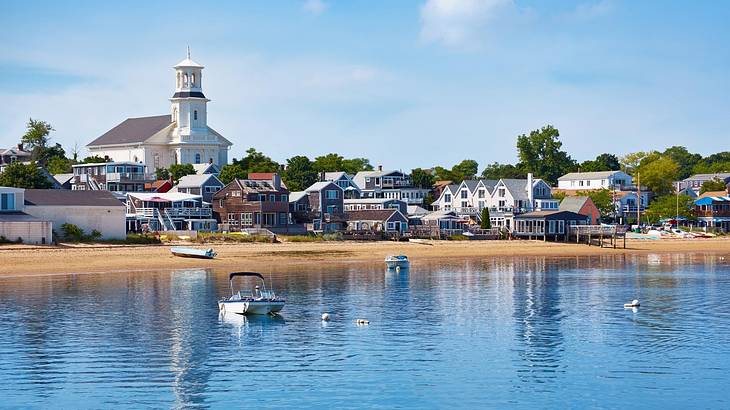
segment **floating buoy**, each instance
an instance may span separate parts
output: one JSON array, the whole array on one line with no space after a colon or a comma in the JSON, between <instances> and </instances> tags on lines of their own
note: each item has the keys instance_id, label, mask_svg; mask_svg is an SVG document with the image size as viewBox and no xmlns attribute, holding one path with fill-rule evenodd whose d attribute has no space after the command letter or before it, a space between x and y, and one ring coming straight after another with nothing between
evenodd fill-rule
<instances>
[{"instance_id":1,"label":"floating buoy","mask_svg":"<svg viewBox=\"0 0 730 410\"><path fill-rule=\"evenodd\" d=\"M629 303L624 304L624 308L632 308L639 307L640 305L639 300L635 299Z\"/></svg>"},{"instance_id":2,"label":"floating buoy","mask_svg":"<svg viewBox=\"0 0 730 410\"><path fill-rule=\"evenodd\" d=\"M369 320L365 319L356 319L355 322L358 325L369 325Z\"/></svg>"},{"instance_id":3,"label":"floating buoy","mask_svg":"<svg viewBox=\"0 0 730 410\"><path fill-rule=\"evenodd\" d=\"M324 321L329 321L330 319L330 315L327 313L323 313L321 317L321 320Z\"/></svg>"}]
</instances>

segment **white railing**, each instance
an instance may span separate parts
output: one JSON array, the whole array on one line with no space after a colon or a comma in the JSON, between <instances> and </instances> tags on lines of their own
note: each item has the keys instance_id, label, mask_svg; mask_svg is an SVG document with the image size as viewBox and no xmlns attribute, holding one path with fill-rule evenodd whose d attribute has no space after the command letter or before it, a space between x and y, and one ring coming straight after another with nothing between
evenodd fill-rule
<instances>
[{"instance_id":1,"label":"white railing","mask_svg":"<svg viewBox=\"0 0 730 410\"><path fill-rule=\"evenodd\" d=\"M129 172L118 173L118 172L112 173L106 173L106 180L109 181L116 182L124 180L133 181L142 181L149 180L153 179L150 174L143 173Z\"/></svg>"},{"instance_id":2,"label":"white railing","mask_svg":"<svg viewBox=\"0 0 730 410\"><path fill-rule=\"evenodd\" d=\"M167 214L174 218L212 218L212 208L187 208L167 208L166 211Z\"/></svg>"},{"instance_id":3,"label":"white railing","mask_svg":"<svg viewBox=\"0 0 730 410\"><path fill-rule=\"evenodd\" d=\"M458 214L472 215L476 215L479 214L480 210L478 208L474 207L457 207L452 209Z\"/></svg>"}]
</instances>

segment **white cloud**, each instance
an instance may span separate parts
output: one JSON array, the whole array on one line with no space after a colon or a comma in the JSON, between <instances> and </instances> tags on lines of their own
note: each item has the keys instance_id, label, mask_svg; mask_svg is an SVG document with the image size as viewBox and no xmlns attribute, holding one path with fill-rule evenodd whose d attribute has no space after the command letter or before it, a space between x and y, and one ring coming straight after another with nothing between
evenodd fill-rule
<instances>
[{"instance_id":1,"label":"white cloud","mask_svg":"<svg viewBox=\"0 0 730 410\"><path fill-rule=\"evenodd\" d=\"M326 9L328 5L321 0L306 0L303 5L304 10L310 13L315 15L319 15L323 13Z\"/></svg>"},{"instance_id":2,"label":"white cloud","mask_svg":"<svg viewBox=\"0 0 730 410\"><path fill-rule=\"evenodd\" d=\"M575 19L584 20L592 19L606 15L612 12L614 8L614 2L611 0L600 0L598 1L579 4L569 16Z\"/></svg>"},{"instance_id":3,"label":"white cloud","mask_svg":"<svg viewBox=\"0 0 730 410\"><path fill-rule=\"evenodd\" d=\"M428 42L440 43L448 47L471 48L479 46L479 34L482 28L502 10L512 5L512 0L427 0L421 9L421 38Z\"/></svg>"}]
</instances>

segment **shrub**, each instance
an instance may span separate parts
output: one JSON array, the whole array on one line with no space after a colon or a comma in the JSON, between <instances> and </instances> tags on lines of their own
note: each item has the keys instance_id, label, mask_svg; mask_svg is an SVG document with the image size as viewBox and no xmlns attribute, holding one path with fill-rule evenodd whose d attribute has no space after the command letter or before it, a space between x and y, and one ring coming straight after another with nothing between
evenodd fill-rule
<instances>
[{"instance_id":1,"label":"shrub","mask_svg":"<svg viewBox=\"0 0 730 410\"><path fill-rule=\"evenodd\" d=\"M81 242L84 238L84 231L76 225L68 223L61 224L62 238L65 240Z\"/></svg>"},{"instance_id":2,"label":"shrub","mask_svg":"<svg viewBox=\"0 0 730 410\"><path fill-rule=\"evenodd\" d=\"M461 234L453 234L455 235L451 235L446 239L450 240L461 241L465 240L469 240L470 239L466 236Z\"/></svg>"}]
</instances>

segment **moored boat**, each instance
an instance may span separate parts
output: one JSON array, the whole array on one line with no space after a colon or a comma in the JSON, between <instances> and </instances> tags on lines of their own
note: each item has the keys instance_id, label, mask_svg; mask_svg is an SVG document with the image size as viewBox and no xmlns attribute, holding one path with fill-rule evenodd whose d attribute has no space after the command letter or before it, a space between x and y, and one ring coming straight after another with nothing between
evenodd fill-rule
<instances>
[{"instance_id":1,"label":"moored boat","mask_svg":"<svg viewBox=\"0 0 730 410\"><path fill-rule=\"evenodd\" d=\"M195 258L212 259L218 254L211 248L204 250L192 248L182 247L172 247L171 252L174 256Z\"/></svg>"},{"instance_id":2,"label":"moored boat","mask_svg":"<svg viewBox=\"0 0 730 410\"><path fill-rule=\"evenodd\" d=\"M237 314L277 314L284 306L286 300L278 296L271 290L266 289L264 277L260 273L254 272L234 272L229 274L229 281L231 292L231 297L218 300L219 309L222 314L232 313ZM234 277L255 277L261 280L263 286L256 285L253 291L249 293L242 293L242 291L234 291L233 284Z\"/></svg>"},{"instance_id":3,"label":"moored boat","mask_svg":"<svg viewBox=\"0 0 730 410\"><path fill-rule=\"evenodd\" d=\"M392 255L385 258L385 262L388 269L405 269L409 268L409 261L407 256L403 255Z\"/></svg>"}]
</instances>

